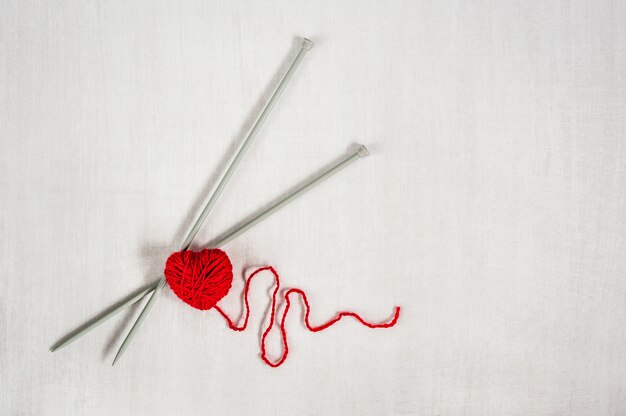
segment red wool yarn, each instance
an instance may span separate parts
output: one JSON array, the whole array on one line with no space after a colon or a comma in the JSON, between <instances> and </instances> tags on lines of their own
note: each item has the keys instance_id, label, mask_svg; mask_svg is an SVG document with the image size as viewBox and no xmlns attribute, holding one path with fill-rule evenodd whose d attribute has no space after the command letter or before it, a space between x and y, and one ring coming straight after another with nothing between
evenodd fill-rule
<instances>
[{"instance_id":1,"label":"red wool yarn","mask_svg":"<svg viewBox=\"0 0 626 416\"><path fill-rule=\"evenodd\" d=\"M207 310L215 306L217 302L223 298L231 288L233 279L232 264L225 252L219 249L205 249L199 252L187 251L174 253L168 258L164 272L167 282L175 294L183 301L193 307L202 310Z\"/></svg>"},{"instance_id":2,"label":"red wool yarn","mask_svg":"<svg viewBox=\"0 0 626 416\"><path fill-rule=\"evenodd\" d=\"M289 350L285 325L286 318L291 305L290 294L300 295L305 307L304 324L310 332L319 332L331 326L347 316L354 318L363 325L369 328L389 328L395 326L399 318L400 312L400 307L396 306L391 320L383 323L370 323L354 312L346 311L340 312L333 318L320 325L312 325L309 320L310 306L305 292L297 288L288 289L284 295L285 307L280 322L280 326L283 348L283 353L275 362L268 359L265 345L267 337L273 328L276 316L277 298L280 287L280 279L278 273L270 266L262 267L254 271L246 281L243 294L244 320L242 326L237 326L233 321L216 303L224 297L230 289L232 284L232 264L226 253L218 249L205 249L199 252L186 251L172 254L166 262L165 276L168 283L176 295L186 303L195 308L203 310L213 308L219 312L226 321L230 329L237 331L242 331L246 329L249 319L250 311L248 297L251 281L261 272L268 271L272 273L276 284L272 296L269 322L261 337L261 358L268 365L275 368L283 364L287 357Z\"/></svg>"}]
</instances>

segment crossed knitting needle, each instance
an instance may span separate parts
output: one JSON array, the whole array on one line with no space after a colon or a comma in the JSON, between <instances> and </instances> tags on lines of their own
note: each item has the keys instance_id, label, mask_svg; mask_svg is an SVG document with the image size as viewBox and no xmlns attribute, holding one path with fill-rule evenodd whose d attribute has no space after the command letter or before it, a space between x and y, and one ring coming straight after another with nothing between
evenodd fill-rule
<instances>
[{"instance_id":1,"label":"crossed knitting needle","mask_svg":"<svg viewBox=\"0 0 626 416\"><path fill-rule=\"evenodd\" d=\"M295 71L307 53L314 45L311 40L304 38L300 50L278 85L234 157L220 181L181 246L181 251L186 251L232 176L265 120L271 112L275 104ZM132 293L91 320L87 322L68 334L51 347L52 353L70 344L101 324L151 293L151 296L120 347L113 361L113 366L122 357L151 310L166 282L165 276ZM365 146L359 145L354 151L324 172L298 188L249 220L238 226L232 231L213 244L215 248L223 246L310 190L314 187L347 167L354 162L368 155L368 151Z\"/></svg>"}]
</instances>

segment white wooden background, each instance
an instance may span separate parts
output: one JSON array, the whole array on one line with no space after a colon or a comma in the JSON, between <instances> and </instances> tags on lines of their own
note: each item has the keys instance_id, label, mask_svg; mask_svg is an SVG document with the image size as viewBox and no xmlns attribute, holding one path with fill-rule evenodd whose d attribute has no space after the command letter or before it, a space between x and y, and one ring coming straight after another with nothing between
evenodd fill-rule
<instances>
[{"instance_id":1,"label":"white wooden background","mask_svg":"<svg viewBox=\"0 0 626 416\"><path fill-rule=\"evenodd\" d=\"M0 414L165 415L331 415L624 415L626 404L626 1L279 1L64 1L2 0L0 8ZM404 308L400 323L390 331L371 331L347 321L321 334L307 334L299 320L299 305L289 320L291 355L283 367L271 370L258 359L258 339L271 281L268 275L253 291L252 329L242 334L230 332L217 313L192 311L167 289L118 367L109 365L138 308L115 318L70 347L53 354L47 350L59 337L160 273L168 253L177 247L217 178L297 49L298 36L310 36L317 44L304 61L195 243L200 246L361 142L371 147L372 155L226 247L236 269L235 287L222 305L236 317L242 270L257 265L274 264L287 286L302 286L309 294L316 323L344 308L358 310L371 320L387 319L396 303ZM277 353L278 337L271 337L271 352Z\"/></svg>"}]
</instances>

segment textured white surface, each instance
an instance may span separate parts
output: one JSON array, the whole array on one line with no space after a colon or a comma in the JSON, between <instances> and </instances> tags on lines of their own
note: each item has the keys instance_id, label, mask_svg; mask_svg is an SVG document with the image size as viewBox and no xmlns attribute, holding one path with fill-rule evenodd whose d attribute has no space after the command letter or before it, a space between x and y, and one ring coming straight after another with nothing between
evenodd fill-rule
<instances>
[{"instance_id":1,"label":"textured white surface","mask_svg":"<svg viewBox=\"0 0 626 416\"><path fill-rule=\"evenodd\" d=\"M0 326L0 414L220 414L297 415L340 414L597 415L626 414L626 3L622 1L448 2L292 1L277 2L179 1L0 1ZM345 152L354 141L369 145L372 155L226 247L236 267L236 286L224 304L236 316L243 269L256 265L274 264L287 286L300 286L309 293L317 323L343 308L356 309L372 320L387 319L395 303L404 307L401 321L393 331L371 331L347 321L321 334L307 334L298 319L299 306L288 322L292 352L285 366L273 371L258 359L258 329L265 311L270 278L253 290L252 329L242 335L228 331L218 314L193 311L166 290L118 367L109 366L116 349L138 310L117 317L55 355L47 351L53 342L130 291L157 277L169 252L178 245L205 198L297 48L299 34L316 41L195 243L203 244Z\"/></svg>"}]
</instances>

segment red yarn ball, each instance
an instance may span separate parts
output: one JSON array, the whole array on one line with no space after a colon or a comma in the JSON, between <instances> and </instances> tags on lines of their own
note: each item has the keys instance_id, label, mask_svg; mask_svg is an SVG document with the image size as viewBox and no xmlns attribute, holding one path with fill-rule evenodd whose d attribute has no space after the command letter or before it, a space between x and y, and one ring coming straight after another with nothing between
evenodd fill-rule
<instances>
[{"instance_id":1,"label":"red yarn ball","mask_svg":"<svg viewBox=\"0 0 626 416\"><path fill-rule=\"evenodd\" d=\"M164 274L170 287L181 300L193 307L202 310L207 310L211 308L228 293L232 285L233 275L231 262L225 252L219 249L205 249L199 252L187 251L173 253L167 260Z\"/></svg>"}]
</instances>

